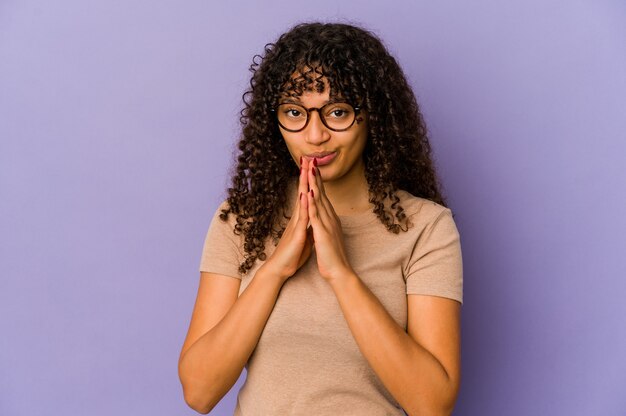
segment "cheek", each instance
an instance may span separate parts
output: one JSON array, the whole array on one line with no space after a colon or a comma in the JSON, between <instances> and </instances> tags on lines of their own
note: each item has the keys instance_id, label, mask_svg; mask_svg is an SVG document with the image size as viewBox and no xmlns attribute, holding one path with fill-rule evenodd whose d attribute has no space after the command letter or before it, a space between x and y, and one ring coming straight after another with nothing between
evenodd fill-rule
<instances>
[{"instance_id":1,"label":"cheek","mask_svg":"<svg viewBox=\"0 0 626 416\"><path fill-rule=\"evenodd\" d=\"M366 130L359 132L359 135L355 138L354 145L355 151L359 152L357 153L362 153L365 147L367 141L368 135Z\"/></svg>"}]
</instances>

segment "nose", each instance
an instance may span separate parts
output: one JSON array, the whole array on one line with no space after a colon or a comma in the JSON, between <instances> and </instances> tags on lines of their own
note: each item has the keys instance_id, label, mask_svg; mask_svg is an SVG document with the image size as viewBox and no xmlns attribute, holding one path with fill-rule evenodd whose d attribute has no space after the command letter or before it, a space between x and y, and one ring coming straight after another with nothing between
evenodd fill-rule
<instances>
[{"instance_id":1,"label":"nose","mask_svg":"<svg viewBox=\"0 0 626 416\"><path fill-rule=\"evenodd\" d=\"M305 136L305 140L309 143L316 145L322 143L326 141L330 138L330 133L326 126L322 123L321 117L318 111L311 111L309 115L310 119L308 124L304 131Z\"/></svg>"}]
</instances>

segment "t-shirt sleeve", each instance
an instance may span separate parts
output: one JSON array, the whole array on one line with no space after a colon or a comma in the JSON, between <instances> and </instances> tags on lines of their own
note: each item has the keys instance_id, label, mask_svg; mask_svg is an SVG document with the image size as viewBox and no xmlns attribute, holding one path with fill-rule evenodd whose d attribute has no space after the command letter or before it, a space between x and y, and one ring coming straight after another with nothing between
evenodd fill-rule
<instances>
[{"instance_id":1,"label":"t-shirt sleeve","mask_svg":"<svg viewBox=\"0 0 626 416\"><path fill-rule=\"evenodd\" d=\"M242 259L239 248L239 244L240 236L234 234L235 214L230 213L227 222L222 221L219 216L223 208L228 207L225 200L217 209L212 219L207 233L205 239L201 257L199 271L215 273L241 279L238 269Z\"/></svg>"},{"instance_id":2,"label":"t-shirt sleeve","mask_svg":"<svg viewBox=\"0 0 626 416\"><path fill-rule=\"evenodd\" d=\"M463 277L462 256L460 242L460 236L449 208L445 208L424 230L418 239L409 260L406 272L406 294L418 294L439 296L456 300L463 304Z\"/></svg>"}]
</instances>

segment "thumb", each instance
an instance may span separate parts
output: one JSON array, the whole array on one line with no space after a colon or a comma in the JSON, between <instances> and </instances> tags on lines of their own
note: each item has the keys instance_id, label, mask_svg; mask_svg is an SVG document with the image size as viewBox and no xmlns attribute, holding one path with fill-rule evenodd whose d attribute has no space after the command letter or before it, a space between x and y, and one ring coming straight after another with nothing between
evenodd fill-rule
<instances>
[{"instance_id":1,"label":"thumb","mask_svg":"<svg viewBox=\"0 0 626 416\"><path fill-rule=\"evenodd\" d=\"M311 235L308 229L307 230L306 235L306 239L305 244L300 256L298 263L298 269L307 261L311 254L314 249L314 245L312 242L312 233Z\"/></svg>"}]
</instances>

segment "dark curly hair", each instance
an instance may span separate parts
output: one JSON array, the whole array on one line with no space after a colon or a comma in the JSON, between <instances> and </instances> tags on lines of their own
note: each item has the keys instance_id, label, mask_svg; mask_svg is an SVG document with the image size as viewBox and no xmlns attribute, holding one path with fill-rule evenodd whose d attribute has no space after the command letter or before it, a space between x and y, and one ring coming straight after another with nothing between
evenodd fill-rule
<instances>
[{"instance_id":1,"label":"dark curly hair","mask_svg":"<svg viewBox=\"0 0 626 416\"><path fill-rule=\"evenodd\" d=\"M264 55L256 55L250 67L252 74L249 90L243 94L244 108L241 112L242 135L238 144L239 152L235 169L232 173L232 187L228 188L227 207L221 211L220 219L227 222L229 213L236 215L235 234L244 236L245 258L238 268L241 274L247 273L257 260L266 260L265 241L271 235L276 246L284 230L279 224L280 217L289 218L283 211L288 199L287 190L289 182L299 175L299 167L293 161L280 132L274 115L271 111L285 94L297 96L308 90L324 91L324 78L328 83L331 97L341 96L349 102L356 103L368 114L368 136L363 155L370 202L374 205L373 211L390 232L406 231L410 225L395 191L401 190L446 206L434 168L425 124L414 95L400 66L374 34L361 28L341 23L320 23L316 22L297 25L264 48ZM386 210L384 202L388 197L392 213Z\"/></svg>"}]
</instances>

